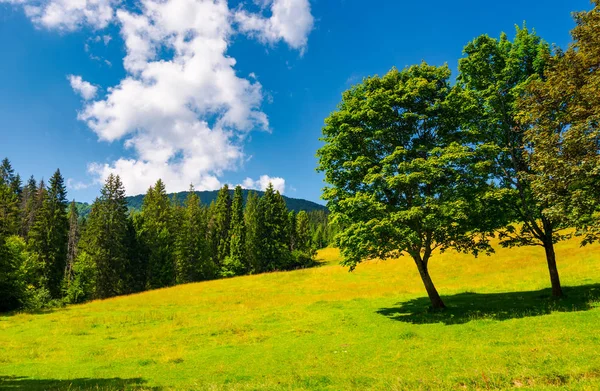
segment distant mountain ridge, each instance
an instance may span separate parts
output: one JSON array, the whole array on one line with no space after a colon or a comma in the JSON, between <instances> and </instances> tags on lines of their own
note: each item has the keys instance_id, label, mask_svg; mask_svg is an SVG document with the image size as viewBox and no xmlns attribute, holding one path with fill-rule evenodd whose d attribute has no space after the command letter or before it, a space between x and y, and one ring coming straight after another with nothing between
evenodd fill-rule
<instances>
[{"instance_id":1,"label":"distant mountain ridge","mask_svg":"<svg viewBox=\"0 0 600 391\"><path fill-rule=\"evenodd\" d=\"M284 195L283 197L289 210L293 210L297 212L304 210L308 212L313 211L327 211L327 207L308 200L288 197ZM130 210L140 211L142 206L145 195L141 194L139 195L126 197L127 202ZM196 191L203 205L209 205L211 202L216 200L219 190L215 190L213 191ZM182 204L185 200L189 192L184 190L183 192L173 193L167 195L176 203ZM87 203L76 202L78 211L80 216L83 217L87 216L91 210L91 205ZM244 189L243 192L244 202L245 202L250 192L256 192L260 197L265 193L262 191ZM231 195L233 196L233 190L230 190Z\"/></svg>"}]
</instances>

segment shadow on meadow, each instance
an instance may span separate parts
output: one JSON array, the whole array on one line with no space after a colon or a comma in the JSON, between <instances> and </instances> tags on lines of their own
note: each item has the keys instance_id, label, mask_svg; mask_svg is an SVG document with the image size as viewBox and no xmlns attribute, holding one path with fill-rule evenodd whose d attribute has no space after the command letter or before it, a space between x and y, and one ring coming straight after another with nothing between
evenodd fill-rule
<instances>
[{"instance_id":1,"label":"shadow on meadow","mask_svg":"<svg viewBox=\"0 0 600 391\"><path fill-rule=\"evenodd\" d=\"M86 390L107 391L119 391L123 390L142 391L160 391L161 388L145 386L146 381L140 378L124 379L119 378L101 379L86 378L62 380L50 379L33 379L28 377L12 376L0 376L0 391L7 391L12 390L17 391L21 390L34 391L82 391Z\"/></svg>"},{"instance_id":2,"label":"shadow on meadow","mask_svg":"<svg viewBox=\"0 0 600 391\"><path fill-rule=\"evenodd\" d=\"M426 324L443 323L447 325L461 324L480 319L498 320L499 321L511 319L545 315L556 311L561 312L586 311L594 308L594 303L600 300L600 284L593 284L563 288L565 296L559 299L553 298L551 294L551 289L532 291L483 294L468 292L442 297L448 309L435 311L430 309L430 302L427 296L399 303L394 307L381 309L376 312L397 321L415 324Z\"/></svg>"}]
</instances>

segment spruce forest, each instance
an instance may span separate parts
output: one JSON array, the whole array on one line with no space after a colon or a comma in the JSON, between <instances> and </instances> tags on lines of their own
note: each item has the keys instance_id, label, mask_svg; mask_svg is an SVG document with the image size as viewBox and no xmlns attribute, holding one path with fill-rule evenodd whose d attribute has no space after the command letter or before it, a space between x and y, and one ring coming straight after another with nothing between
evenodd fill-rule
<instances>
[{"instance_id":1,"label":"spruce forest","mask_svg":"<svg viewBox=\"0 0 600 391\"><path fill-rule=\"evenodd\" d=\"M194 282L243 275L303 268L315 265L315 250L327 246L336 232L335 227L328 223L327 211L289 211L281 194L270 185L260 198L256 192L250 192L245 201L239 185L232 193L226 184L220 191L216 199L205 207L191 186L183 203L176 202L167 194L163 181L159 180L145 194L140 211L129 210L125 190L119 176L110 175L86 217L79 217L75 200L69 203L63 177L58 169L46 184L31 177L23 186L20 175L14 172L9 159L5 158L1 163L0 190L1 230L0 311L26 309L31 310L110 297Z\"/></svg>"}]
</instances>

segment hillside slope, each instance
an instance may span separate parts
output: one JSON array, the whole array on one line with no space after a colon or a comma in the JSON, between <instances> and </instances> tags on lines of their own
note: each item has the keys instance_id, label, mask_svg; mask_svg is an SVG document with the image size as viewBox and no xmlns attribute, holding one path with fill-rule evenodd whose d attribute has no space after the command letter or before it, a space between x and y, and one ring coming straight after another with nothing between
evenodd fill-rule
<instances>
[{"instance_id":1,"label":"hillside slope","mask_svg":"<svg viewBox=\"0 0 600 391\"><path fill-rule=\"evenodd\" d=\"M407 390L506 389L521 388L547 390L600 390L600 364L598 327L600 317L600 246L581 248L573 241L557 245L559 265L568 298L560 301L549 300L548 280L542 248L500 249L494 256L477 258L451 253L436 255L431 264L431 273L450 309L439 313L427 313L428 300L410 258L362 264L352 273L337 265L338 252L330 248L319 252L324 266L306 270L250 276L185 285L60 309L49 313L0 316L0 390L119 390L123 389L150 390Z\"/></svg>"},{"instance_id":2,"label":"hillside slope","mask_svg":"<svg viewBox=\"0 0 600 391\"><path fill-rule=\"evenodd\" d=\"M283 196L288 209L298 212L302 210L307 211L328 210L325 206L304 199L300 199ZM199 195L201 202L205 205L209 205L211 202L216 200L219 190L213 191L196 191L195 193ZM127 196L126 198L129 209L140 211L143 203L144 195ZM79 214L82 217L89 215L92 206L88 203L76 202ZM186 191L182 192L169 194L169 197L176 202L181 203L185 200L189 192ZM263 191L250 190L244 189L243 192L244 202L247 198L249 192L256 192L259 196L263 196ZM233 197L233 190L230 191Z\"/></svg>"}]
</instances>

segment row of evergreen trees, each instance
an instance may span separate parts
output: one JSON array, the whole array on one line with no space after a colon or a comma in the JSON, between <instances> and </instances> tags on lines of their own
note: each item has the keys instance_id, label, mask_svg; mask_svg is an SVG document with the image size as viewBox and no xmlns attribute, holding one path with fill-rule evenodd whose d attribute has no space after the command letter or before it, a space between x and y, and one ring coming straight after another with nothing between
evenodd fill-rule
<instances>
[{"instance_id":1,"label":"row of evergreen trees","mask_svg":"<svg viewBox=\"0 0 600 391\"><path fill-rule=\"evenodd\" d=\"M325 212L288 211L282 195L269 186L261 197L252 191L244 201L241 187L237 186L232 194L227 185L221 189L216 200L205 207L192 187L184 203L172 202L161 179L149 189L140 212L129 212L124 187L118 175L109 176L87 218L79 218L75 202L69 205L63 178L57 169L47 185L42 181L38 184L32 176L24 187L19 176L15 174L7 158L1 164L0 181L0 311L22 308L36 308L63 303L74 303L208 279L306 267L314 263L315 248L326 246L336 233Z\"/></svg>"}]
</instances>

